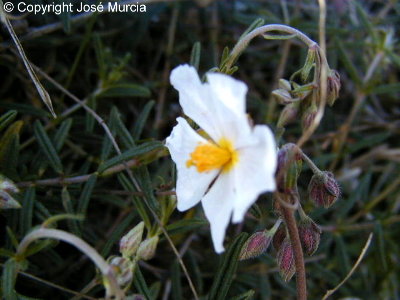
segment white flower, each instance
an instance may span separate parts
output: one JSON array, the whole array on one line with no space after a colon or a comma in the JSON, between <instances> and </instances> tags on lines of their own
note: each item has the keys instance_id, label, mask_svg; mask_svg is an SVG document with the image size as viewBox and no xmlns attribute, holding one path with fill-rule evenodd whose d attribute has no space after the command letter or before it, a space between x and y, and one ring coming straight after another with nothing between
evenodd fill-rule
<instances>
[{"instance_id":1,"label":"white flower","mask_svg":"<svg viewBox=\"0 0 400 300\"><path fill-rule=\"evenodd\" d=\"M247 210L256 200L261 193L275 190L275 181L274 177L277 161L275 141L272 133L266 125L250 126L248 120L245 109L245 98L247 91L247 86L242 82L223 74L211 73L207 74L208 83L202 83L195 69L187 65L181 65L173 70L170 77L171 84L179 91L179 100L185 114L198 124L202 131L197 132L190 127L186 120L181 117L177 118L178 123L165 142L177 167L177 185L176 189L178 210L183 211L193 207L201 200L205 214L210 223L211 233L215 251L219 253L224 251L223 242L227 226L232 214L232 221L237 223L242 221Z\"/></svg>"}]
</instances>

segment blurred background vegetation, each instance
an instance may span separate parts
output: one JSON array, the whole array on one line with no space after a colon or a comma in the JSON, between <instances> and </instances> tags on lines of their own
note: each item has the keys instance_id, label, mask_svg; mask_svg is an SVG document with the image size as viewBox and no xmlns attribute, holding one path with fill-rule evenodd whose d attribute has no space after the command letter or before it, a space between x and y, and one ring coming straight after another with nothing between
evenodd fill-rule
<instances>
[{"instance_id":1,"label":"blurred background vegetation","mask_svg":"<svg viewBox=\"0 0 400 300\"><path fill-rule=\"evenodd\" d=\"M149 232L157 230L156 223L144 200L162 217L174 202L170 192L174 186L174 166L160 142L169 134L177 116L181 114L177 94L169 84L169 73L176 65L190 62L192 49L201 49L198 64L201 73L219 65L224 46L231 48L250 24L260 17L265 24L278 23L293 26L318 41L318 1L253 0L249 1L232 0L156 1L147 2L146 13L97 13L80 16L73 14L20 15L11 22L30 61L42 70L37 70L40 80L51 96L57 119L53 119L41 100L5 27L0 30L0 173L13 180L21 190L13 196L22 204L22 209L2 210L0 214L1 267L15 251L15 245L32 229L52 216L67 213L84 215L84 221L62 220L57 223L57 228L76 234L95 247L102 256L118 255L118 242L127 231L144 219ZM400 299L400 225L400 100L400 62L398 38L400 1L373 1L329 0L327 10L326 39L329 65L340 72L342 87L339 98L332 108L327 108L320 126L303 149L320 168L333 171L342 188L341 198L330 210L315 209L305 194L312 172L304 166L299 185L304 209L323 229L320 247L314 256L306 259L309 299L320 299L325 291L337 285L351 269L371 232L375 234L366 256L354 274L332 298L351 297L358 299ZM101 297L104 293L101 287L85 290L96 274L94 266L82 253L65 243L50 242L39 246L43 248L28 259L30 265L18 275L15 288L19 294L40 299L70 299L79 291L90 297ZM268 123L273 129L282 108L269 97L279 78L286 78L302 66L307 52L298 41L269 41L257 38L238 61L239 70L233 75L249 84L248 111L256 123ZM211 243L208 224L201 209L197 207L185 213L175 212L161 219L174 244L181 253L198 294L205 297L219 272L221 257L215 254ZM170 245L161 233L154 259L139 263L131 291L155 299L192 299L192 294ZM272 247L267 253L256 259L239 262L227 299L291 299L295 297L295 279L285 284L276 269L275 251ZM226 242L227 246L242 230L249 233L271 226L276 220L269 195L263 195L243 225L230 226ZM67 94L66 90L85 102L109 127L120 149L121 156L108 137L101 122ZM301 125L295 123L288 127L283 137L284 142L296 142L301 134ZM141 193L130 180L123 168L103 172L111 167L123 165L124 160L130 162ZM7 274L3 272L3 293ZM31 3L51 3L36 0ZM65 89L55 86L54 81Z\"/></svg>"}]
</instances>

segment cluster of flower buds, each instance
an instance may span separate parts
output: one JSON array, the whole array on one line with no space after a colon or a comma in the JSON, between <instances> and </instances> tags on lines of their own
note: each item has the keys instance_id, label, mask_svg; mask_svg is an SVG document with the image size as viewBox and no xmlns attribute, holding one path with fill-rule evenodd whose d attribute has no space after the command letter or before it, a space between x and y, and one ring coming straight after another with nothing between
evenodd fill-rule
<instances>
[{"instance_id":1,"label":"cluster of flower buds","mask_svg":"<svg viewBox=\"0 0 400 300\"><path fill-rule=\"evenodd\" d=\"M108 260L113 269L118 283L120 287L126 290L128 289L132 281L135 268L138 260L149 260L154 256L159 239L158 235L142 240L144 229L144 222L140 222L125 235L121 239L119 245L119 249L122 256L111 256ZM131 295L126 299L145 299L140 295Z\"/></svg>"},{"instance_id":2,"label":"cluster of flower buds","mask_svg":"<svg viewBox=\"0 0 400 300\"><path fill-rule=\"evenodd\" d=\"M332 173L327 171L319 171L314 174L310 181L308 188L310 199L314 202L316 206L322 206L328 208L337 201L340 195L340 188Z\"/></svg>"},{"instance_id":3,"label":"cluster of flower buds","mask_svg":"<svg viewBox=\"0 0 400 300\"><path fill-rule=\"evenodd\" d=\"M12 181L6 177L0 174L0 209L5 209L20 208L21 206L18 201L13 198L10 194L16 193L20 192L16 186L13 181Z\"/></svg>"},{"instance_id":4,"label":"cluster of flower buds","mask_svg":"<svg viewBox=\"0 0 400 300\"><path fill-rule=\"evenodd\" d=\"M332 106L339 95L339 91L341 86L340 81L340 77L337 71L330 69L326 61L321 58L320 49L316 46L309 49L304 66L290 77L290 80L280 79L278 89L273 90L272 95L278 103L285 106L280 115L277 125L278 128L283 128L291 122L301 119L303 131L310 127L314 120L319 102L321 98L321 76L323 67L327 69L326 86L327 91L326 98L327 103ZM315 67L314 78L309 79L311 72ZM299 77L300 83L294 81L295 77Z\"/></svg>"}]
</instances>

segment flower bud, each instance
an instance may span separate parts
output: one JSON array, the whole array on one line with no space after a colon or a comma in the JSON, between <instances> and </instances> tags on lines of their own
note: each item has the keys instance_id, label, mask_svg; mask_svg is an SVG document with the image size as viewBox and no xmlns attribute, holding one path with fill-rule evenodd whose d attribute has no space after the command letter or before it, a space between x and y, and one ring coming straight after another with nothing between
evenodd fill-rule
<instances>
[{"instance_id":1,"label":"flower bud","mask_svg":"<svg viewBox=\"0 0 400 300\"><path fill-rule=\"evenodd\" d=\"M305 131L313 124L315 117L318 111L318 107L314 104L313 104L305 110L302 116L302 130Z\"/></svg>"},{"instance_id":2,"label":"flower bud","mask_svg":"<svg viewBox=\"0 0 400 300\"><path fill-rule=\"evenodd\" d=\"M21 206L11 195L4 191L0 190L0 209L6 209L21 208Z\"/></svg>"},{"instance_id":3,"label":"flower bud","mask_svg":"<svg viewBox=\"0 0 400 300\"><path fill-rule=\"evenodd\" d=\"M152 237L147 239L142 242L141 243L137 251L137 255L138 259L147 260L149 260L154 257L157 246L159 239L159 237L158 236L154 236Z\"/></svg>"},{"instance_id":4,"label":"flower bud","mask_svg":"<svg viewBox=\"0 0 400 300\"><path fill-rule=\"evenodd\" d=\"M120 252L124 258L130 258L135 255L136 251L138 248L142 239L143 232L144 228L144 222L141 222L132 229L124 236L122 238L119 245L120 247Z\"/></svg>"},{"instance_id":5,"label":"flower bud","mask_svg":"<svg viewBox=\"0 0 400 300\"><path fill-rule=\"evenodd\" d=\"M279 270L281 275L285 281L289 281L295 273L296 270L295 265L293 248L290 242L289 238L285 238L281 245L277 255L277 262Z\"/></svg>"},{"instance_id":6,"label":"flower bud","mask_svg":"<svg viewBox=\"0 0 400 300\"><path fill-rule=\"evenodd\" d=\"M305 253L310 256L313 255L318 248L320 240L321 233L321 229L319 227L313 220L308 217L306 217L300 221L298 226L299 236L301 243Z\"/></svg>"},{"instance_id":7,"label":"flower bud","mask_svg":"<svg viewBox=\"0 0 400 300\"><path fill-rule=\"evenodd\" d=\"M118 285L122 287L124 287L128 286L131 282L133 278L133 275L134 263L128 259L121 257L117 256L113 256L108 259L110 266L112 267L116 277Z\"/></svg>"},{"instance_id":8,"label":"flower bud","mask_svg":"<svg viewBox=\"0 0 400 300\"><path fill-rule=\"evenodd\" d=\"M329 106L333 106L333 105L338 97L339 97L339 93L341 86L339 73L335 70L330 70L330 73L327 78L327 102Z\"/></svg>"},{"instance_id":9,"label":"flower bud","mask_svg":"<svg viewBox=\"0 0 400 300\"><path fill-rule=\"evenodd\" d=\"M294 102L285 106L280 115L277 125L278 128L282 128L286 126L288 124L296 120L299 110L299 103L301 102Z\"/></svg>"},{"instance_id":10,"label":"flower bud","mask_svg":"<svg viewBox=\"0 0 400 300\"><path fill-rule=\"evenodd\" d=\"M0 174L0 191L3 191L9 193L18 193L19 191L19 190L16 185L15 185L13 181L12 181L6 177Z\"/></svg>"},{"instance_id":11,"label":"flower bud","mask_svg":"<svg viewBox=\"0 0 400 300\"><path fill-rule=\"evenodd\" d=\"M277 177L277 181L278 191L282 193L288 193L293 192L297 190L297 179L301 171L302 167L302 157L300 152L298 148L295 144L290 143L286 144L279 150L278 155Z\"/></svg>"},{"instance_id":12,"label":"flower bud","mask_svg":"<svg viewBox=\"0 0 400 300\"><path fill-rule=\"evenodd\" d=\"M287 235L285 226L280 226L276 233L274 234L272 244L273 242L273 246L276 251L279 251L280 248Z\"/></svg>"},{"instance_id":13,"label":"flower bud","mask_svg":"<svg viewBox=\"0 0 400 300\"><path fill-rule=\"evenodd\" d=\"M314 174L310 181L308 188L309 196L314 203L318 206L323 206L328 209L340 196L340 188L332 173L327 171L323 171Z\"/></svg>"},{"instance_id":14,"label":"flower bud","mask_svg":"<svg viewBox=\"0 0 400 300\"><path fill-rule=\"evenodd\" d=\"M289 81L285 79L280 79L279 82L279 89L288 90L286 91L291 91L291 85Z\"/></svg>"},{"instance_id":15,"label":"flower bud","mask_svg":"<svg viewBox=\"0 0 400 300\"><path fill-rule=\"evenodd\" d=\"M239 260L244 260L257 257L264 253L267 249L269 246L271 242L271 236L266 229L262 231L256 232L251 235L247 240L243 246L241 250L241 252L239 256Z\"/></svg>"},{"instance_id":16,"label":"flower bud","mask_svg":"<svg viewBox=\"0 0 400 300\"><path fill-rule=\"evenodd\" d=\"M277 89L273 91L272 90L272 95L279 104L285 105L291 103L297 99L293 99L291 95L288 90L282 89Z\"/></svg>"}]
</instances>

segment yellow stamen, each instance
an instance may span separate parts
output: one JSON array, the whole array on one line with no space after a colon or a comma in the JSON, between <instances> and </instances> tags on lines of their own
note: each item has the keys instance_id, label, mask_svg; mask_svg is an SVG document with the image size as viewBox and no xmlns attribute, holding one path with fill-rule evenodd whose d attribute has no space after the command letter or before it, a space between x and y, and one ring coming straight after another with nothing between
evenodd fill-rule
<instances>
[{"instance_id":1,"label":"yellow stamen","mask_svg":"<svg viewBox=\"0 0 400 300\"><path fill-rule=\"evenodd\" d=\"M200 172L206 172L210 171L214 169L222 169L223 173L231 170L233 166L237 163L238 159L237 151L233 148L232 143L228 140L223 138L217 144L211 143L200 143L190 155L190 159L186 163L186 167L196 166L199 173Z\"/></svg>"}]
</instances>

